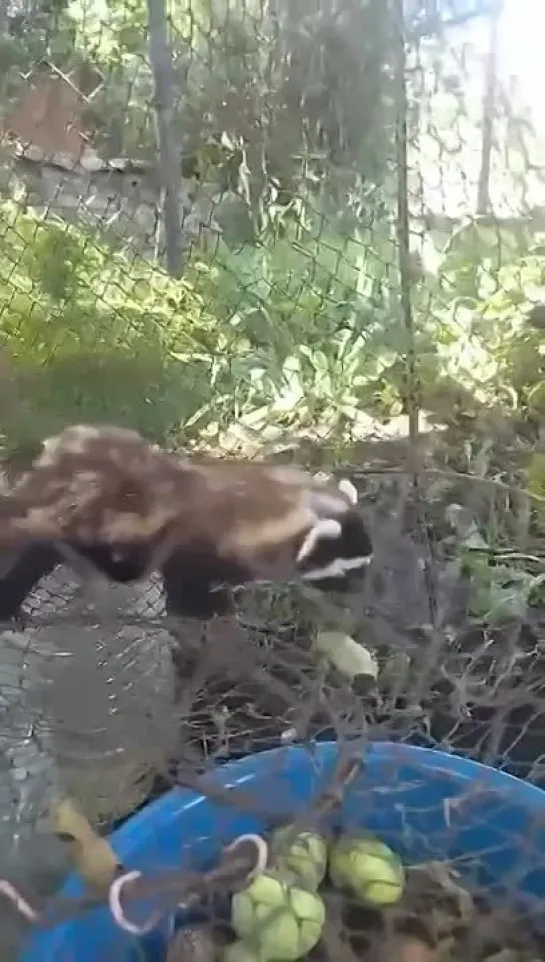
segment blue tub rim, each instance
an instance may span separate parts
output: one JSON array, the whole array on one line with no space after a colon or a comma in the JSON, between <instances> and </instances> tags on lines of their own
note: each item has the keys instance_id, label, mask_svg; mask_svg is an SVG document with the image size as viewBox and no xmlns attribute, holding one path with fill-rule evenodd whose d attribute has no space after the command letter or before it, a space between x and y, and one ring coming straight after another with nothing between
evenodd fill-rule
<instances>
[{"instance_id":1,"label":"blue tub rim","mask_svg":"<svg viewBox=\"0 0 545 962\"><path fill-rule=\"evenodd\" d=\"M508 794L532 813L545 813L545 790L507 773L467 758L439 750L389 741L373 742L365 747L365 757L384 763L395 760L396 764L412 764L424 770L466 781L479 781L499 793ZM151 802L129 819L108 838L120 860L127 860L135 849L141 848L145 833L152 835L159 820L162 825L180 817L181 810L192 804L200 804L207 800L207 796L190 789L175 787ZM209 776L219 788L235 788L250 783L271 760L298 756L308 762L309 750L321 765L333 761L338 754L338 744L333 741L317 743L310 749L300 746L282 746L219 765ZM70 875L65 884L70 885L75 876Z\"/></svg>"}]
</instances>

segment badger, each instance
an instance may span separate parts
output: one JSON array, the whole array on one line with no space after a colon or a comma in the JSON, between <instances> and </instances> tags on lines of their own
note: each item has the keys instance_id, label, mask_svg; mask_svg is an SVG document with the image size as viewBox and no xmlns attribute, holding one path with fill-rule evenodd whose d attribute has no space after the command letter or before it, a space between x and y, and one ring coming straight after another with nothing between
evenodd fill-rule
<instances>
[{"instance_id":1,"label":"badger","mask_svg":"<svg viewBox=\"0 0 545 962\"><path fill-rule=\"evenodd\" d=\"M234 459L191 457L163 450L134 431L115 426L73 425L43 443L41 452L28 469L0 497L0 550L6 560L0 579L0 619L16 617L23 602L42 577L66 559L81 558L113 582L128 583L146 578L155 570L162 575L168 613L205 620L230 611L233 588L254 583L309 582L322 591L351 589L371 562L373 550L370 535L358 508L356 489L346 478L337 483L321 480L296 467Z\"/></svg>"}]
</instances>

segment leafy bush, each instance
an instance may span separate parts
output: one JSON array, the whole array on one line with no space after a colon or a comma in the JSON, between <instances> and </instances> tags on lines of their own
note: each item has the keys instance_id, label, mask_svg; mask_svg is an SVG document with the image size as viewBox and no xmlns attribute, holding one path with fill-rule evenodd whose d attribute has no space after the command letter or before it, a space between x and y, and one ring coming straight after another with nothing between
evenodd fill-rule
<instances>
[{"instance_id":1,"label":"leafy bush","mask_svg":"<svg viewBox=\"0 0 545 962\"><path fill-rule=\"evenodd\" d=\"M457 389L469 404L472 396L481 405L492 407L506 415L533 412L541 417L545 412L545 394L543 387L545 336L545 326L529 321L529 313L535 304L545 304L545 249L530 232L506 227L486 227L477 222L455 230L446 240L437 260L433 275L428 274L415 292L415 324L421 335L427 324L428 335L436 344L421 364L422 394L423 404L433 406L434 396L446 385L452 400Z\"/></svg>"},{"instance_id":2,"label":"leafy bush","mask_svg":"<svg viewBox=\"0 0 545 962\"><path fill-rule=\"evenodd\" d=\"M408 342L401 314L394 243L388 223L345 236L326 227L288 223L279 237L271 232L261 244L233 250L222 244L210 259L196 257L183 281L175 281L145 261L110 251L87 232L0 205L0 331L10 376L0 378L0 431L7 449L33 447L39 439L73 420L113 421L133 426L154 439L177 443L199 440L215 444L226 427L240 421L258 435L268 427L312 427L342 443L356 431L362 412L388 416L399 413L404 391L403 357ZM456 394L510 410L523 406L543 413L543 329L526 321L529 305L545 298L545 254L542 247L504 243L504 263L492 263L490 242L473 229L449 238L435 271L415 270L413 297L422 404L431 409L444 393L450 410Z\"/></svg>"},{"instance_id":3,"label":"leafy bush","mask_svg":"<svg viewBox=\"0 0 545 962\"><path fill-rule=\"evenodd\" d=\"M286 230L281 237L269 236L260 246L244 246L235 251L223 246L209 263L201 265L203 285L200 289L216 315L224 317L248 345L247 362L239 365L238 373L247 386L245 419L255 428L266 423L328 426L337 430L341 422L351 425L362 408L377 408L377 385L403 349L403 334L396 302L397 282L393 242L387 229L344 237L322 227L321 232L294 228Z\"/></svg>"},{"instance_id":4,"label":"leafy bush","mask_svg":"<svg viewBox=\"0 0 545 962\"><path fill-rule=\"evenodd\" d=\"M133 426L155 439L167 439L195 429L216 397L218 412L228 419L234 412L226 388L230 379L229 358L238 350L237 335L211 315L190 280L174 281L145 262L114 253L80 230L2 205L0 211L0 334L11 377L10 385L3 381L0 428L7 449L33 447L40 438L74 419L112 421Z\"/></svg>"},{"instance_id":5,"label":"leafy bush","mask_svg":"<svg viewBox=\"0 0 545 962\"><path fill-rule=\"evenodd\" d=\"M124 422L157 439L187 440L196 435L212 440L232 421L247 418L257 430L269 424L334 425L341 418L352 423L364 398L371 404L374 382L397 356L395 319L392 323L391 240L385 233L382 254L363 236L345 239L339 235L293 232L259 247L247 246L235 253L224 246L211 262L196 261L184 280L176 282L146 263L109 250L83 231L5 206L0 208L0 276L5 280L0 295L0 330L15 382L14 393L3 402L0 426L7 448L33 446L41 437L76 419Z\"/></svg>"}]
</instances>

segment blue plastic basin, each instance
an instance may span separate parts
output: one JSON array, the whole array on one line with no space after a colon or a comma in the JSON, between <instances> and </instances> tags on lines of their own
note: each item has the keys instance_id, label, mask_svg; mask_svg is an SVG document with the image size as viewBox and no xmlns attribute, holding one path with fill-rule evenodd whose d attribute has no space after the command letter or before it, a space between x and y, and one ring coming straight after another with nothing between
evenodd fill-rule
<instances>
[{"instance_id":1,"label":"blue plastic basin","mask_svg":"<svg viewBox=\"0 0 545 962\"><path fill-rule=\"evenodd\" d=\"M361 826L377 834L400 853L406 862L453 858L469 883L490 886L511 900L524 900L524 908L538 913L538 902L545 897L545 791L471 761L428 749L383 742L366 749L364 771L346 797L339 819L346 828ZM124 866L150 872L181 865L204 866L217 856L218 847L242 833L263 830L267 821L213 803L203 796L184 790L174 790L135 815L111 837L112 844ZM288 747L254 755L218 768L210 778L223 786L240 786L266 810L280 816L303 811L329 782L339 752L335 743L321 743L311 753L304 748ZM160 962L162 939L148 935L144 946L116 927L107 910L100 908L74 921L32 935L20 957L21 962L131 962L144 959ZM72 896L82 894L78 878L70 877L63 893Z\"/></svg>"}]
</instances>

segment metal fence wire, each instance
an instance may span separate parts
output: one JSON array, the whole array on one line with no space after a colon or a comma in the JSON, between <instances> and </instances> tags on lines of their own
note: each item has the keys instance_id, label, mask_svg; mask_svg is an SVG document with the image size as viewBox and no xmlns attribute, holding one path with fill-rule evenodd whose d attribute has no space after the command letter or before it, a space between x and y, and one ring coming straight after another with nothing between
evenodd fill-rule
<instances>
[{"instance_id":1,"label":"metal fence wire","mask_svg":"<svg viewBox=\"0 0 545 962\"><path fill-rule=\"evenodd\" d=\"M237 814L249 805L243 791L218 795L231 814L214 818L214 859L203 867L125 881L126 906L144 891L165 911L178 905L207 906L200 929L171 942L168 957L282 962L297 958L420 961L497 958L507 962L545 957L542 935L519 905L520 876L505 869L500 902L475 844L472 859L455 860L449 838L464 822L483 832L483 846L498 846L475 813L490 789L474 779L454 805L443 782L423 788L401 751L406 744L467 756L545 788L544 654L545 594L545 451L543 447L545 291L545 120L539 86L543 15L527 0L158 0L13 0L0 4L0 365L0 429L6 490L30 464L44 439L73 423L98 422L130 427L169 450L298 464L354 483L375 554L361 592L337 595L282 583L236 590L234 613L205 622L167 617L160 575L123 587L46 560L32 571L28 557L3 553L0 590L0 874L5 876L0 942L8 959L29 927L44 925L38 900L51 895L71 864L70 830L55 832L51 813L60 798L74 800L95 830L106 832L176 783L210 794L210 774L225 762L281 747L319 775L302 828L321 832L353 776L375 778L365 759L371 743L393 743L375 789L357 790L345 831L363 825L380 836L386 783L403 793L405 881L395 855L385 856L391 897L372 898L343 876L342 852L307 912L325 910L325 928L295 948L269 950L257 936L230 947L249 921L230 927L227 897L272 863L274 887L281 859L270 831L295 819L279 755L270 756L251 806L261 836L221 850L244 832ZM539 826L513 822L508 841L541 875ZM316 752L331 739L338 745L339 763L319 767ZM47 926L86 907L55 903ZM430 835L434 805L442 811L441 831ZM30 898L17 912L11 885Z\"/></svg>"}]
</instances>

